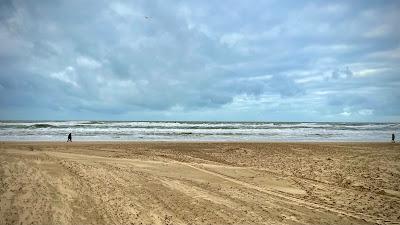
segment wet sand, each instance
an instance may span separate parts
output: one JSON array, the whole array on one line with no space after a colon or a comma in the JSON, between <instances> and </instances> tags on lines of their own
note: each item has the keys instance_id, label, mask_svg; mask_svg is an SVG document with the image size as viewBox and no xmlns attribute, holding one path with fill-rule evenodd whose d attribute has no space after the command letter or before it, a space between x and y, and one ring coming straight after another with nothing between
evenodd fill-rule
<instances>
[{"instance_id":1,"label":"wet sand","mask_svg":"<svg viewBox=\"0 0 400 225\"><path fill-rule=\"evenodd\" d=\"M79 143L33 142L1 142L0 147L0 224L400 224L400 145L387 143L183 143L161 142L83 142Z\"/></svg>"}]
</instances>

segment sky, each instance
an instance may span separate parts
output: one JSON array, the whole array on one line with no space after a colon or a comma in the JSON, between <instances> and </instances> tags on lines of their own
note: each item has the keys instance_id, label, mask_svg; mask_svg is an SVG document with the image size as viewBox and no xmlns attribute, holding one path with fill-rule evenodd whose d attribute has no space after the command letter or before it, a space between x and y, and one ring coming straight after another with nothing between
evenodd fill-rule
<instances>
[{"instance_id":1,"label":"sky","mask_svg":"<svg viewBox=\"0 0 400 225\"><path fill-rule=\"evenodd\" d=\"M214 1L145 0L141 1L85 0L45 0L41 1L13 0L0 0L0 119L79 120L194 120L241 121L343 121L366 122L400 122L400 1L292 1L270 0L232 1L228 0Z\"/></svg>"}]
</instances>

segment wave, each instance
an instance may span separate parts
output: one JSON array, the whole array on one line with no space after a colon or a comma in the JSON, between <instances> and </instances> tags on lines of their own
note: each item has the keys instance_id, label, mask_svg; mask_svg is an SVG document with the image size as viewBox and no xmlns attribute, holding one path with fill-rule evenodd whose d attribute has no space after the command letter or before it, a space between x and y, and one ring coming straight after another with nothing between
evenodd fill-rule
<instances>
[{"instance_id":1,"label":"wave","mask_svg":"<svg viewBox=\"0 0 400 225\"><path fill-rule=\"evenodd\" d=\"M58 127L50 124L33 124L35 125L31 125L30 127L35 128L53 128Z\"/></svg>"},{"instance_id":2,"label":"wave","mask_svg":"<svg viewBox=\"0 0 400 225\"><path fill-rule=\"evenodd\" d=\"M90 132L94 130L102 132L117 133L118 131L133 132L139 132L143 130L157 130L191 132L196 131L212 132L234 130L239 132L242 130L252 130L256 133L262 130L269 131L275 131L290 132L294 131L319 133L320 130L329 131L388 131L392 132L400 129L400 123L329 123L313 122L308 123L304 122L300 123L282 122L202 122L168 122L122 121L25 121L21 122L15 121L0 121L0 129L9 131L14 130L32 130L45 128L53 130L59 129L62 133L67 130L86 132Z\"/></svg>"},{"instance_id":3,"label":"wave","mask_svg":"<svg viewBox=\"0 0 400 225\"><path fill-rule=\"evenodd\" d=\"M83 122L77 125L83 125L98 124L104 124L107 122L103 121L86 121L88 122Z\"/></svg>"}]
</instances>

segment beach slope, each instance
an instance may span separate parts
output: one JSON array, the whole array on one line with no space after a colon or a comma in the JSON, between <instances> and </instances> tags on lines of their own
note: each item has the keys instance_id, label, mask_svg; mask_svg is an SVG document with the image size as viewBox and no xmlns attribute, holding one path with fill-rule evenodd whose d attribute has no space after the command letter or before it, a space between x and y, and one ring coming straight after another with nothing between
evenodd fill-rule
<instances>
[{"instance_id":1,"label":"beach slope","mask_svg":"<svg viewBox=\"0 0 400 225\"><path fill-rule=\"evenodd\" d=\"M184 143L162 142L88 142L74 143L38 142L1 142L0 150L0 224L400 224L400 145L385 143Z\"/></svg>"}]
</instances>

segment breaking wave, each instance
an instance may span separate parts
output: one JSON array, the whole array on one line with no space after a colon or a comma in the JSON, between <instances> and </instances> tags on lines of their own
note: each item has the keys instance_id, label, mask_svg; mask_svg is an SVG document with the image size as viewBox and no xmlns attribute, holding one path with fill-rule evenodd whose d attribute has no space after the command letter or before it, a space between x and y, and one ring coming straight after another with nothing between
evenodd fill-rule
<instances>
[{"instance_id":1,"label":"breaking wave","mask_svg":"<svg viewBox=\"0 0 400 225\"><path fill-rule=\"evenodd\" d=\"M392 133L398 132L400 128L400 123L353 123L295 122L213 122L201 121L197 122L183 121L0 121L0 140L63 140L68 133L73 133L75 140L111 140L115 139L122 140L225 140L259 140L263 141L274 140L291 141L289 140L304 141L387 141Z\"/></svg>"}]
</instances>

